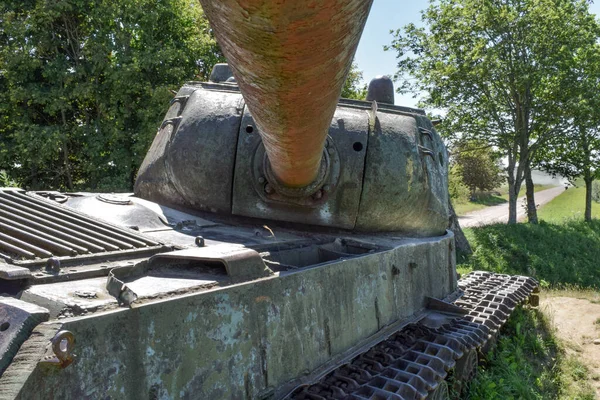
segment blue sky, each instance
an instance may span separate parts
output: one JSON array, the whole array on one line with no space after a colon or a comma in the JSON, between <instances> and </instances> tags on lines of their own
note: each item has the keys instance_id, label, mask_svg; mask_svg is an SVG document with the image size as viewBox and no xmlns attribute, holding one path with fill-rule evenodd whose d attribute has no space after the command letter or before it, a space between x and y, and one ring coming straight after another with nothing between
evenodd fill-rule
<instances>
[{"instance_id":1,"label":"blue sky","mask_svg":"<svg viewBox=\"0 0 600 400\"><path fill-rule=\"evenodd\" d=\"M358 47L355 59L359 69L363 71L363 79L368 82L377 75L391 75L395 72L397 63L393 52L383 50L383 46L391 44L392 36L388 31L400 28L411 22L420 25L420 11L428 6L429 2L425 0L413 0L409 1L393 0L374 0L371 11ZM415 106L417 100L410 95L401 96L396 94L396 104L406 106ZM590 5L591 12L600 14L600 2Z\"/></svg>"}]
</instances>

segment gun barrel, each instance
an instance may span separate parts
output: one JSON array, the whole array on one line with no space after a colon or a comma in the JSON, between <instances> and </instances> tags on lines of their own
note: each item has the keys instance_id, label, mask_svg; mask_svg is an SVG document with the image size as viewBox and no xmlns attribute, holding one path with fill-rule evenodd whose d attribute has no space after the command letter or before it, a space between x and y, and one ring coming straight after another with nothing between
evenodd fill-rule
<instances>
[{"instance_id":1,"label":"gun barrel","mask_svg":"<svg viewBox=\"0 0 600 400\"><path fill-rule=\"evenodd\" d=\"M228 61L263 141L272 170L280 184L291 187L303 187L313 182L319 171L324 145L332 118L373 0L200 0L219 44Z\"/></svg>"}]
</instances>

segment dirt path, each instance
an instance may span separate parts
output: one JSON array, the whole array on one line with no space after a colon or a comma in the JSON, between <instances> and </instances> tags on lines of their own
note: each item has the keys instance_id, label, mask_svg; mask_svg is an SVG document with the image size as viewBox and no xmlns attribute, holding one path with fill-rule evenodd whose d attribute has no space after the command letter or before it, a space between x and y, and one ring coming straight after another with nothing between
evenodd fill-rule
<instances>
[{"instance_id":1,"label":"dirt path","mask_svg":"<svg viewBox=\"0 0 600 400\"><path fill-rule=\"evenodd\" d=\"M592 380L589 382L596 391L596 396L600 399L600 357L600 344L593 344L595 340L600 338L600 323L595 323L600 320L600 304L596 304L586 299L579 299L568 297L547 297L542 300L541 305L542 311L551 317L557 330L557 334L559 338L567 342L567 350L577 356L589 369Z\"/></svg>"},{"instance_id":2,"label":"dirt path","mask_svg":"<svg viewBox=\"0 0 600 400\"><path fill-rule=\"evenodd\" d=\"M504 203L496 206L491 206L484 209L472 212L458 218L462 228L486 225L501 222L506 223L508 219L508 203ZM536 203L540 206L547 203L565 191L564 187L557 187L537 192L535 194ZM518 198L517 207L517 217L519 220L525 217L526 213L524 208L522 206L525 196Z\"/></svg>"}]
</instances>

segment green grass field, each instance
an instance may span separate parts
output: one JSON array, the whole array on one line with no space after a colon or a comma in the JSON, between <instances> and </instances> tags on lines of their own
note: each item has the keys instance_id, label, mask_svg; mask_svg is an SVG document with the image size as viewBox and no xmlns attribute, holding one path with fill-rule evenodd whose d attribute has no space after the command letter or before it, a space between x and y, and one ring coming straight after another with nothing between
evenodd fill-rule
<instances>
[{"instance_id":1,"label":"green grass field","mask_svg":"<svg viewBox=\"0 0 600 400\"><path fill-rule=\"evenodd\" d=\"M502 204L508 202L508 186L503 186L491 192L476 193L474 201L460 202L453 203L454 208L457 215L461 216L471 212L486 208L487 207ZM534 185L535 189L533 190L536 192L548 189L555 187L555 185ZM523 187L521 193L523 196L525 191Z\"/></svg>"},{"instance_id":2,"label":"green grass field","mask_svg":"<svg viewBox=\"0 0 600 400\"><path fill-rule=\"evenodd\" d=\"M539 210L540 225L531 225L524 223L513 225L502 224L466 229L465 233L474 251L470 256L459 255L458 272L465 274L472 270L486 270L503 273L534 276L540 282L546 296L566 296L587 299L593 303L600 302L600 221L596 219L590 223L583 222L584 198L585 190L581 188L571 188ZM597 398L589 380L599 377L591 377L589 371L577 356L566 350L571 344L561 342L555 335L552 323L542 311L536 309L518 308L502 329L497 348L462 397L454 398L481 399L568 399L591 400ZM593 216L600 218L600 205L593 203Z\"/></svg>"},{"instance_id":3,"label":"green grass field","mask_svg":"<svg viewBox=\"0 0 600 400\"><path fill-rule=\"evenodd\" d=\"M581 220L584 218L585 204L585 187L577 187L575 188L570 188L547 204L542 207L538 210L538 217L545 221L555 223L561 223L568 219ZM600 219L600 204L592 202L592 217Z\"/></svg>"}]
</instances>

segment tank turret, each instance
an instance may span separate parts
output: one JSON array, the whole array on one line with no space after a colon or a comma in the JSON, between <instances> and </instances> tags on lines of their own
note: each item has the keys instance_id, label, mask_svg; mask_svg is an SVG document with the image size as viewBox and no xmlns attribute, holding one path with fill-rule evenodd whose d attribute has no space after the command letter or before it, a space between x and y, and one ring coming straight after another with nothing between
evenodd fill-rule
<instances>
[{"instance_id":1,"label":"tank turret","mask_svg":"<svg viewBox=\"0 0 600 400\"><path fill-rule=\"evenodd\" d=\"M216 66L215 82L186 84L176 96L139 172L134 193L142 198L174 206L226 214L363 231L393 231L422 236L442 235L448 225L447 154L443 143L423 111L393 105L393 84L389 78L374 79L370 84L368 101L339 100L342 87L352 61L371 3L364 0L316 2L311 0L260 7L258 2L241 3L236 1L211 2L206 0L203 6L229 64L235 84L222 77L225 66Z\"/></svg>"},{"instance_id":2,"label":"tank turret","mask_svg":"<svg viewBox=\"0 0 600 400\"><path fill-rule=\"evenodd\" d=\"M372 1L368 0L200 0L229 63L216 65L209 82L187 82L172 100L164 120L139 171L134 194L31 192L0 187L0 399L396 399L448 399L446 378L451 370L454 383L472 380L480 354L491 348L500 328L516 305L527 300L537 284L530 278L474 272L458 282L453 233L445 230L448 222L447 154L443 143L423 111L394 105L392 81L381 76L370 83L367 101L338 99Z\"/></svg>"}]
</instances>

